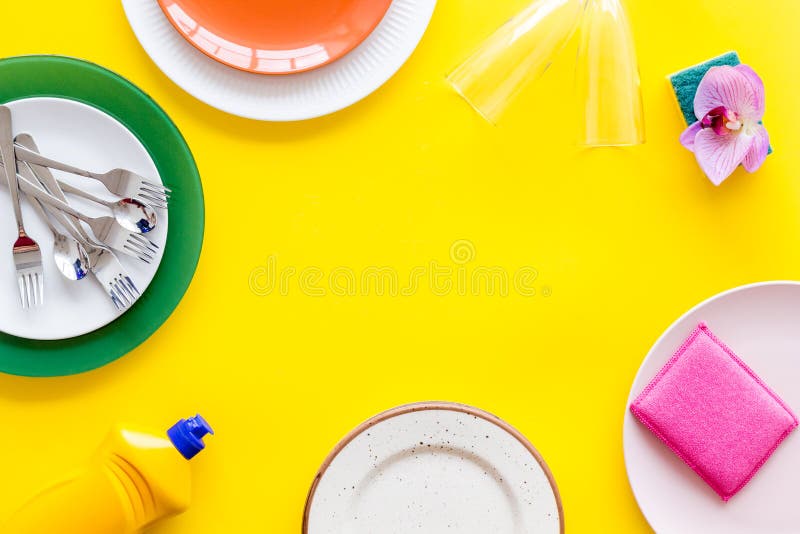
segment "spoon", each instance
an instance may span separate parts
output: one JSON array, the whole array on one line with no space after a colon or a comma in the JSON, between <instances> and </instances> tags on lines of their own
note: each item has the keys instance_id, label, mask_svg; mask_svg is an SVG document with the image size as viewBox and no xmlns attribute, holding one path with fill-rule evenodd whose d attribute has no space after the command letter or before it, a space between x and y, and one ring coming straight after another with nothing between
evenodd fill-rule
<instances>
[{"instance_id":1,"label":"spoon","mask_svg":"<svg viewBox=\"0 0 800 534\"><path fill-rule=\"evenodd\" d=\"M80 189L65 183L60 183L61 188L64 192L76 195L106 207L110 209L118 223L129 231L140 233L142 234L150 232L157 224L157 216L155 210L148 205L136 199L128 198L119 198L115 201L108 201L90 194Z\"/></svg>"},{"instance_id":2,"label":"spoon","mask_svg":"<svg viewBox=\"0 0 800 534\"><path fill-rule=\"evenodd\" d=\"M66 278L71 281L77 281L85 278L89 270L89 259L87 254L83 247L74 239L66 236L59 232L50 220L38 199L29 199L34 208L37 212L41 219L45 221L53 234L53 255L55 263L60 273Z\"/></svg>"}]
</instances>

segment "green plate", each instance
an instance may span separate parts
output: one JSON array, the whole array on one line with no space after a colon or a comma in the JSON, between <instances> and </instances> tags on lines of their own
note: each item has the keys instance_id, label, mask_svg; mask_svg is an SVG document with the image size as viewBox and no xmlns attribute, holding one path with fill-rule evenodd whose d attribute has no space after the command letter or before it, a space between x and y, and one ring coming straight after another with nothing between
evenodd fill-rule
<instances>
[{"instance_id":1,"label":"green plate","mask_svg":"<svg viewBox=\"0 0 800 534\"><path fill-rule=\"evenodd\" d=\"M200 177L193 157L181 133L162 109L147 95L127 80L100 66L81 60L58 56L24 56L0 60L0 103L32 97L53 97L75 100L100 110L115 118L136 136L151 156L163 181L173 192L170 206L167 245L158 272L149 287L134 306L112 323L94 332L72 339L56 341L36 341L0 334L0 372L25 376L43 377L72 375L98 368L126 354L142 343L162 325L177 306L191 282L201 251L204 227L204 202Z\"/></svg>"}]
</instances>

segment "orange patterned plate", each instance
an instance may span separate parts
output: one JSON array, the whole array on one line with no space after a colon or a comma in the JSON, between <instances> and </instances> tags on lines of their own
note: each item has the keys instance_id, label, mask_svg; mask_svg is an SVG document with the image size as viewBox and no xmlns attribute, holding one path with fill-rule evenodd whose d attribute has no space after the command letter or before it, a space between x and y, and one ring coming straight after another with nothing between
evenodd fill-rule
<instances>
[{"instance_id":1,"label":"orange patterned plate","mask_svg":"<svg viewBox=\"0 0 800 534\"><path fill-rule=\"evenodd\" d=\"M169 21L194 46L215 60L238 69L259 74L287 74L312 70L341 58L361 43L378 25L390 7L392 0L158 0Z\"/></svg>"}]
</instances>

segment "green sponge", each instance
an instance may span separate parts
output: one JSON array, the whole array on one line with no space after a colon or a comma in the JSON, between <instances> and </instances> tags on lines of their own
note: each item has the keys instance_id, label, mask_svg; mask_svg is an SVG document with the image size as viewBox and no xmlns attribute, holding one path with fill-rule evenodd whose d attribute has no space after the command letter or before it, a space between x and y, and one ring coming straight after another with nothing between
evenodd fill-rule
<instances>
[{"instance_id":1,"label":"green sponge","mask_svg":"<svg viewBox=\"0 0 800 534\"><path fill-rule=\"evenodd\" d=\"M741 64L738 53L732 51L702 63L678 72L668 77L672 86L682 113L686 122L687 126L692 124L697 121L694 112L694 99L699 85L701 81L710 68L717 66L735 66ZM772 147L770 147L769 154L772 154Z\"/></svg>"},{"instance_id":2,"label":"green sponge","mask_svg":"<svg viewBox=\"0 0 800 534\"><path fill-rule=\"evenodd\" d=\"M676 73L668 77L676 96L679 106L688 126L697 121L694 112L694 99L701 81L709 69L716 66L735 66L741 63L739 56L736 52L728 52L728 53Z\"/></svg>"}]
</instances>

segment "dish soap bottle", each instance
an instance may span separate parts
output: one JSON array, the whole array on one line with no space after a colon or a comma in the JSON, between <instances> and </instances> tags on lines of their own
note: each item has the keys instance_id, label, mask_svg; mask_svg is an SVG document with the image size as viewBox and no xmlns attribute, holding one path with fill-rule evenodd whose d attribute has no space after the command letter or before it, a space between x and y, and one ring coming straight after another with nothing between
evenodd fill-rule
<instances>
[{"instance_id":1,"label":"dish soap bottle","mask_svg":"<svg viewBox=\"0 0 800 534\"><path fill-rule=\"evenodd\" d=\"M168 430L165 436L119 427L112 431L88 465L74 476L53 486L34 498L13 515L7 524L0 529L5 534L123 534L134 533L163 518L183 512L189 507L191 492L191 475L188 461L204 449L203 436L214 433L212 428L200 415L180 421Z\"/></svg>"}]
</instances>

